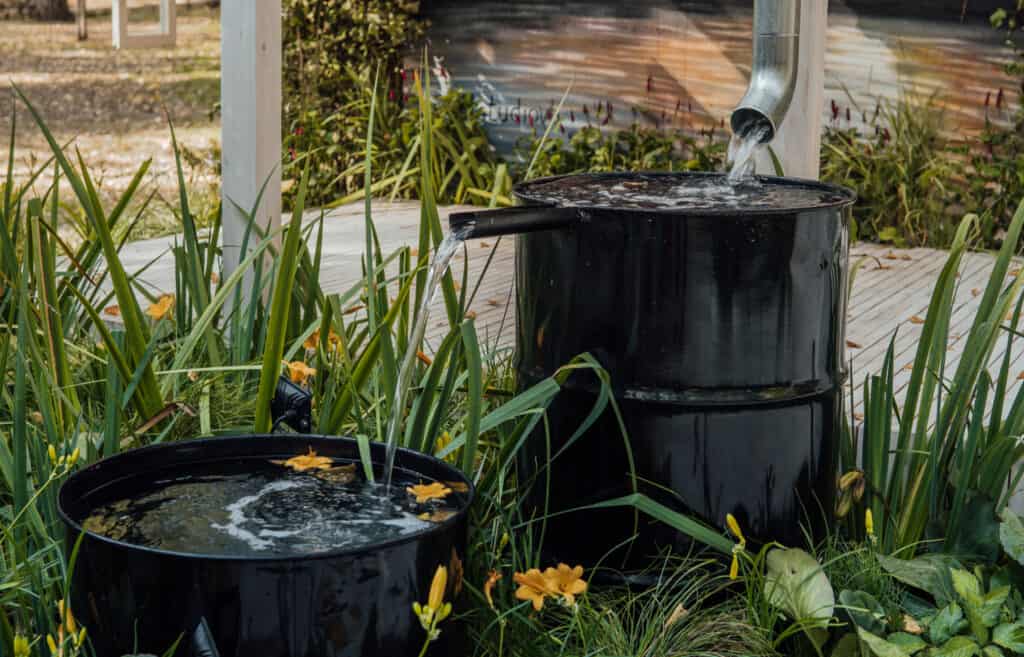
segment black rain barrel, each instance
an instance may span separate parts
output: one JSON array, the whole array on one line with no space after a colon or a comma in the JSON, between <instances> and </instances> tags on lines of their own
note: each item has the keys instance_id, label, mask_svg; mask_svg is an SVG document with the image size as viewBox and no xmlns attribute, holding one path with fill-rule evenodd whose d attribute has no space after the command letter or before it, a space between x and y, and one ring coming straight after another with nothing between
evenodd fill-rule
<instances>
[{"instance_id":1,"label":"black rain barrel","mask_svg":"<svg viewBox=\"0 0 1024 657\"><path fill-rule=\"evenodd\" d=\"M376 544L294 556L229 556L174 552L131 544L84 530L81 522L98 506L121 497L144 483L175 480L205 465L222 463L244 469L249 462L292 458L313 448L319 455L355 462L360 455L353 439L323 436L278 434L205 439L145 447L109 457L71 476L61 487L58 509L67 530L66 546L69 555L82 537L71 579L71 609L86 628L97 657L117 657L138 652L160 655L180 639L176 657L387 657L418 654L426 635L412 609L412 602L426 603L434 573L440 564L450 569L445 599L454 603L454 614L440 625L440 639L431 645L428 655L462 654L466 647L457 614L463 606L458 598L467 541L468 507L473 497L473 486L457 469L432 457L409 450L398 450L395 468L435 481L462 482L461 511L427 529ZM370 452L375 465L384 462L384 444L372 443Z\"/></svg>"},{"instance_id":2,"label":"black rain barrel","mask_svg":"<svg viewBox=\"0 0 1024 657\"><path fill-rule=\"evenodd\" d=\"M855 196L849 189L798 179L759 177L753 205L716 203L712 189L703 206L689 199L683 209L657 195L726 184L721 174L633 174L609 173L543 179L517 186L518 208L453 215L451 224L476 236L516 233L517 375L522 389L548 377L581 353L588 352L608 371L628 435L639 491L676 510L692 513L724 529L726 513L733 513L750 536L791 545L804 544L803 527L818 532L832 506L842 409L844 333L848 272L848 223ZM550 446L543 427L535 431L520 459L520 478L535 479L530 496L535 513L542 516L546 489L549 515L633 493L630 459L615 415L607 410L589 431L544 468L589 414L600 388L595 376L582 372L573 374L549 410ZM641 515L637 532L632 510L603 510L572 512L550 518L545 531L545 552L553 559L594 564L614 552L604 565L635 568L666 548L686 550L690 542L665 526ZM606 199L615 190L637 190L633 201L621 204Z\"/></svg>"}]
</instances>

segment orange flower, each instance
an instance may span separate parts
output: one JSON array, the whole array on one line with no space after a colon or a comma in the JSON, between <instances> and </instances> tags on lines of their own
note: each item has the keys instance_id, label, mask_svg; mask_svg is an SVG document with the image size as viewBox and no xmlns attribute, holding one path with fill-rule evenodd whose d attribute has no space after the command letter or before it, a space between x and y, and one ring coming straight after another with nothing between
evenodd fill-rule
<instances>
[{"instance_id":1,"label":"orange flower","mask_svg":"<svg viewBox=\"0 0 1024 657\"><path fill-rule=\"evenodd\" d=\"M548 578L537 568L533 568L524 573L514 573L513 581L521 586L515 591L515 597L520 600L530 600L535 611L540 611L543 607L545 597L558 595L555 582Z\"/></svg>"},{"instance_id":2,"label":"orange flower","mask_svg":"<svg viewBox=\"0 0 1024 657\"><path fill-rule=\"evenodd\" d=\"M306 349L315 350L320 346L320 330L316 329L304 342L303 345ZM328 336L328 345L333 350L338 348L341 342L340 337L333 329L330 329Z\"/></svg>"},{"instance_id":3,"label":"orange flower","mask_svg":"<svg viewBox=\"0 0 1024 657\"><path fill-rule=\"evenodd\" d=\"M308 453L303 455L293 457L285 461L274 461L274 463L288 467L299 472L312 469L321 470L327 470L333 468L333 462L331 458L323 456L318 456L316 452L310 446Z\"/></svg>"},{"instance_id":4,"label":"orange flower","mask_svg":"<svg viewBox=\"0 0 1024 657\"><path fill-rule=\"evenodd\" d=\"M581 565L571 568L566 563L559 563L557 569L549 568L544 573L546 579L554 583L556 589L563 597L563 603L569 606L575 605L575 596L584 593L587 588L587 582L582 579L584 569Z\"/></svg>"},{"instance_id":5,"label":"orange flower","mask_svg":"<svg viewBox=\"0 0 1024 657\"><path fill-rule=\"evenodd\" d=\"M105 308L104 311L105 314L116 317L121 315L120 309L118 305L112 305Z\"/></svg>"},{"instance_id":6,"label":"orange flower","mask_svg":"<svg viewBox=\"0 0 1024 657\"><path fill-rule=\"evenodd\" d=\"M156 302L150 305L146 312L154 320L158 321L166 317L170 312L173 307L175 300L175 295L171 294L165 294L160 296Z\"/></svg>"},{"instance_id":7,"label":"orange flower","mask_svg":"<svg viewBox=\"0 0 1024 657\"><path fill-rule=\"evenodd\" d=\"M494 605L492 597L492 592L494 587L497 583L503 577L502 574L494 570L489 573L488 577L483 586L483 593L490 607L493 609Z\"/></svg>"},{"instance_id":8,"label":"orange flower","mask_svg":"<svg viewBox=\"0 0 1024 657\"><path fill-rule=\"evenodd\" d=\"M434 499L442 499L451 493L452 490L440 482L436 482L429 484L419 484L407 488L407 492L415 496L417 504L421 504Z\"/></svg>"},{"instance_id":9,"label":"orange flower","mask_svg":"<svg viewBox=\"0 0 1024 657\"><path fill-rule=\"evenodd\" d=\"M290 380L294 383L301 384L305 384L308 379L316 375L316 369L310 367L301 361L295 361L291 362L283 361L283 364L287 367Z\"/></svg>"}]
</instances>

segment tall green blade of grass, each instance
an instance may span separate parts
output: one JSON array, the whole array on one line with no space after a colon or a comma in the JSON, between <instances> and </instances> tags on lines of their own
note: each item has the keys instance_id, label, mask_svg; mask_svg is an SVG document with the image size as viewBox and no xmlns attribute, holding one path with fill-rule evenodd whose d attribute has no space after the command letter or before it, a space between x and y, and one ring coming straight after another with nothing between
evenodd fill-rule
<instances>
[{"instance_id":1,"label":"tall green blade of grass","mask_svg":"<svg viewBox=\"0 0 1024 657\"><path fill-rule=\"evenodd\" d=\"M256 433L268 433L271 429L270 405L274 395L281 370L281 361L288 329L289 303L298 265L299 249L301 245L302 219L305 197L308 185L309 172L308 163L302 175L299 189L295 200L291 222L286 232L283 248L278 260L278 271L272 298L268 330L265 344L260 378L256 401L256 413L254 429Z\"/></svg>"},{"instance_id":2,"label":"tall green blade of grass","mask_svg":"<svg viewBox=\"0 0 1024 657\"><path fill-rule=\"evenodd\" d=\"M201 315L210 303L209 276L205 274L206 270L202 265L198 235L194 219L190 210L180 153L173 123L168 121L174 155L179 192L179 206L184 233L184 249L187 265L181 269L192 296L197 315ZM212 326L205 331L206 345L212 365L220 365L223 361L216 333Z\"/></svg>"},{"instance_id":3,"label":"tall green blade of grass","mask_svg":"<svg viewBox=\"0 0 1024 657\"><path fill-rule=\"evenodd\" d=\"M29 499L28 468L27 376L27 359L30 328L29 294L27 285L29 264L26 259L21 272L19 286L17 292L17 351L15 355L15 370L12 438L14 467L12 486L14 516L22 513ZM24 535L21 529L14 527L15 552L23 557L25 552Z\"/></svg>"},{"instance_id":4,"label":"tall green blade of grass","mask_svg":"<svg viewBox=\"0 0 1024 657\"><path fill-rule=\"evenodd\" d=\"M97 194L85 169L80 176L63 152L38 112L16 85L15 91L34 118L73 189L101 244L107 268L117 297L125 327L127 351L134 363L140 362L150 339L148 326L139 307L127 275L120 261L107 218L102 212ZM136 401L143 415L149 418L159 412L163 404L152 367L147 367L137 394ZM140 169L139 177L148 167L148 160Z\"/></svg>"}]
</instances>

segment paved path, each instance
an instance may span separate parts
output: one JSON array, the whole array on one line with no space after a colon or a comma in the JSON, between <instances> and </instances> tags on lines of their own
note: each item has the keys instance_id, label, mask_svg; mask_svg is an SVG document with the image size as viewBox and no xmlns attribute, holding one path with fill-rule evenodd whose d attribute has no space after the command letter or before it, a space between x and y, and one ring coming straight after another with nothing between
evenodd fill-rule
<instances>
[{"instance_id":1,"label":"paved path","mask_svg":"<svg viewBox=\"0 0 1024 657\"><path fill-rule=\"evenodd\" d=\"M849 305L847 332L847 358L852 364L854 391L853 413L861 413L861 385L866 374L879 372L891 337L896 334L896 380L901 392L909 379L909 365L912 361L934 283L946 259L945 252L932 249L893 250L880 245L857 243L851 250L851 262L865 259L855 277ZM475 314L482 343L492 348L511 348L514 343L514 239L469 241L464 252L457 255L453 269L459 278L468 256L470 285L475 285L493 250L493 254L470 309ZM361 203L332 210L325 220L321 284L326 292L344 292L360 278L364 239ZM950 332L948 370L954 369L963 348L962 336L968 330L989 275L994 256L981 253L967 254L962 267ZM374 218L384 254L418 241L419 205L414 202L374 204ZM123 255L129 273L158 258L146 273L145 280L158 291L173 290L173 264L167 252L175 237L133 242ZM436 346L447 325L438 300L427 340ZM1024 370L1024 340L1019 340L1013 355L1014 387L1021 385L1016 373ZM1001 339L993 356L993 372L997 371L1005 344ZM442 208L442 218L459 208Z\"/></svg>"}]
</instances>

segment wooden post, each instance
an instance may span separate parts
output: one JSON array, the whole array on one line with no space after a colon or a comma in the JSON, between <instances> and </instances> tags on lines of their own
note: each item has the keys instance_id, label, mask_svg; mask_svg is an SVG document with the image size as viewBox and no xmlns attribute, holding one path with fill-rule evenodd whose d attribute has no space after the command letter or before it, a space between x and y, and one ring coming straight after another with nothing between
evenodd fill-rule
<instances>
[{"instance_id":1,"label":"wooden post","mask_svg":"<svg viewBox=\"0 0 1024 657\"><path fill-rule=\"evenodd\" d=\"M225 269L229 275L241 259L240 249L247 222L245 214L253 209L261 189L267 183L255 217L258 225L265 228L277 228L281 221L281 44L281 0L224 0L221 5L221 39L222 57L221 70L223 249ZM249 244L254 245L259 238L251 237Z\"/></svg>"},{"instance_id":2,"label":"wooden post","mask_svg":"<svg viewBox=\"0 0 1024 657\"><path fill-rule=\"evenodd\" d=\"M77 0L77 36L79 41L87 40L88 36L87 27L86 0Z\"/></svg>"},{"instance_id":3,"label":"wooden post","mask_svg":"<svg viewBox=\"0 0 1024 657\"><path fill-rule=\"evenodd\" d=\"M811 179L819 178L821 134L824 98L825 43L827 27L827 0L801 0L801 16L799 58L796 87L790 107L771 146L780 160L787 176ZM764 174L775 174L770 159L766 154L757 160L757 172Z\"/></svg>"}]
</instances>

